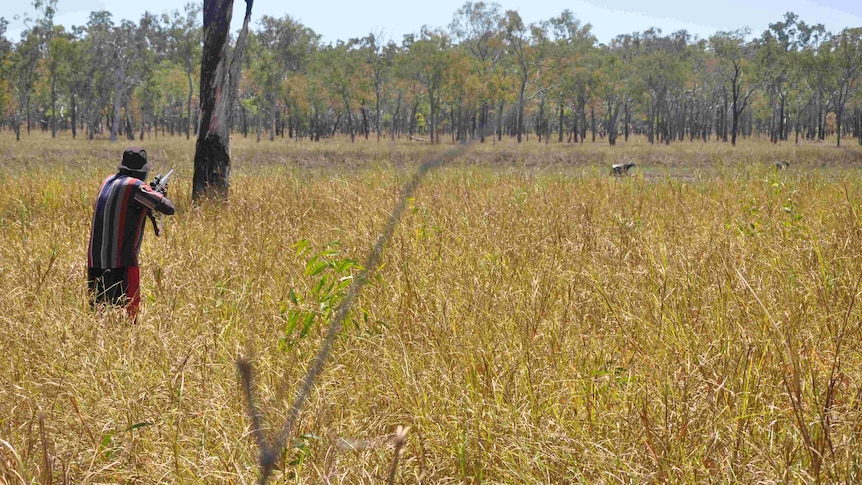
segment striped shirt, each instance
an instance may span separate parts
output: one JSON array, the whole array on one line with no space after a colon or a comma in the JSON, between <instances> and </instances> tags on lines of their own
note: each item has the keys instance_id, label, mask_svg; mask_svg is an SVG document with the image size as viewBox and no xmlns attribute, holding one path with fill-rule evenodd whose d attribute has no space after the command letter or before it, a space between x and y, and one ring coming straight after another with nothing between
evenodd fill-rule
<instances>
[{"instance_id":1,"label":"striped shirt","mask_svg":"<svg viewBox=\"0 0 862 485\"><path fill-rule=\"evenodd\" d=\"M173 215L174 209L171 201L139 179L122 174L116 174L107 178L101 185L95 205L88 252L88 266L92 268L112 268L138 266L138 255L143 236L146 216L153 210Z\"/></svg>"}]
</instances>

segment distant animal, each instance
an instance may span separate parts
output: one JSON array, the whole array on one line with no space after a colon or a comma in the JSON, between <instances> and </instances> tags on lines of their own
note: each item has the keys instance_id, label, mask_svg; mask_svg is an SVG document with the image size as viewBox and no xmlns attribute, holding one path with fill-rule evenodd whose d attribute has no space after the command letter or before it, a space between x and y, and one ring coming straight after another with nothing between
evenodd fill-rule
<instances>
[{"instance_id":1,"label":"distant animal","mask_svg":"<svg viewBox=\"0 0 862 485\"><path fill-rule=\"evenodd\" d=\"M629 170L636 167L636 163L627 163L623 164L613 164L609 175L621 177L624 175L627 175Z\"/></svg>"},{"instance_id":2,"label":"distant animal","mask_svg":"<svg viewBox=\"0 0 862 485\"><path fill-rule=\"evenodd\" d=\"M790 164L788 161L784 160L779 160L781 161L776 161L774 164L775 169L778 170L782 170L788 168L789 168Z\"/></svg>"}]
</instances>

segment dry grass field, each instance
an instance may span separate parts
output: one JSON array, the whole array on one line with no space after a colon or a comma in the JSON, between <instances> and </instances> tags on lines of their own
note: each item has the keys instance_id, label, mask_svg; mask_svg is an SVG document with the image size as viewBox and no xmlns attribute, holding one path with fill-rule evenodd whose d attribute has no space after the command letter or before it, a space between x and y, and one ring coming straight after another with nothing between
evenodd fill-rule
<instances>
[{"instance_id":1,"label":"dry grass field","mask_svg":"<svg viewBox=\"0 0 862 485\"><path fill-rule=\"evenodd\" d=\"M639 140L624 146L539 144L532 140L520 146L508 142L471 147L460 159L428 173L384 251L382 265L363 288L270 483L386 483L393 457L390 435L400 426L410 426L394 483L859 483L862 479L862 243L862 151L861 147L743 141L737 149L715 142L652 147ZM0 132L0 483L255 483L257 454L236 361L246 355L254 365L257 396L267 430L278 430L337 304L379 234L404 185L421 161L448 148L389 141L261 142L236 138L230 202L192 207L190 195L194 141L158 138L143 142L158 170L178 169L169 191L178 208L159 239L148 228L141 254L143 304L140 322L131 326L118 311L90 311L85 290L86 250L93 200L100 181L114 170L124 144L33 135L21 143ZM638 163L633 176L618 179L607 175L616 160ZM776 160L791 161L788 170L774 170Z\"/></svg>"}]
</instances>

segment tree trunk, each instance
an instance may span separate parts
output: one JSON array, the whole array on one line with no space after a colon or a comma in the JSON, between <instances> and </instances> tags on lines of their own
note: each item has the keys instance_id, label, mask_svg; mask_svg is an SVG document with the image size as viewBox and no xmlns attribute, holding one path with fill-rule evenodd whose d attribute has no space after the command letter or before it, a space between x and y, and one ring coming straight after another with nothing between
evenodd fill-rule
<instances>
[{"instance_id":1,"label":"tree trunk","mask_svg":"<svg viewBox=\"0 0 862 485\"><path fill-rule=\"evenodd\" d=\"M501 99L500 102L500 106L499 111L497 115L497 140L500 141L502 140L503 122L503 113L505 100Z\"/></svg>"},{"instance_id":2,"label":"tree trunk","mask_svg":"<svg viewBox=\"0 0 862 485\"><path fill-rule=\"evenodd\" d=\"M630 118L631 114L630 113L630 105L628 99L625 103L625 109L624 114L625 112L624 123L624 141L628 142L629 137L630 133L629 130Z\"/></svg>"},{"instance_id":3,"label":"tree trunk","mask_svg":"<svg viewBox=\"0 0 862 485\"><path fill-rule=\"evenodd\" d=\"M397 99L396 106L393 116L392 120L391 135L391 139L394 141L397 133L400 137L399 128L399 124L398 122L400 114L401 108L402 94L399 92Z\"/></svg>"},{"instance_id":4,"label":"tree trunk","mask_svg":"<svg viewBox=\"0 0 862 485\"><path fill-rule=\"evenodd\" d=\"M186 127L187 140L190 139L192 119L191 116L191 104L193 93L193 86L192 73L187 71L187 77L189 88L187 99L187 116L188 120Z\"/></svg>"},{"instance_id":5,"label":"tree trunk","mask_svg":"<svg viewBox=\"0 0 862 485\"><path fill-rule=\"evenodd\" d=\"M363 122L363 126L364 136L367 141L369 139L370 131L370 126L368 121L367 110L365 106L361 106L361 111Z\"/></svg>"},{"instance_id":6,"label":"tree trunk","mask_svg":"<svg viewBox=\"0 0 862 485\"><path fill-rule=\"evenodd\" d=\"M277 103L275 98L276 96L274 92L270 94L270 113L268 127L269 137L269 141L274 141L277 129L276 119L277 115Z\"/></svg>"},{"instance_id":7,"label":"tree trunk","mask_svg":"<svg viewBox=\"0 0 862 485\"><path fill-rule=\"evenodd\" d=\"M559 106L559 129L558 142L561 143L563 142L564 122L564 105L562 101L560 101Z\"/></svg>"},{"instance_id":8,"label":"tree trunk","mask_svg":"<svg viewBox=\"0 0 862 485\"><path fill-rule=\"evenodd\" d=\"M201 63L200 93L201 111L199 135L196 144L192 193L194 202L206 196L226 200L228 196L230 169L230 137L232 108L239 83L253 1L247 0L243 25L233 50L233 58L229 61L227 57L228 40L234 0L204 0L203 15L204 42Z\"/></svg>"},{"instance_id":9,"label":"tree trunk","mask_svg":"<svg viewBox=\"0 0 862 485\"><path fill-rule=\"evenodd\" d=\"M479 131L480 143L485 143L485 133L488 120L489 108L487 101L483 101L483 104L481 110L479 126Z\"/></svg>"},{"instance_id":10,"label":"tree trunk","mask_svg":"<svg viewBox=\"0 0 862 485\"><path fill-rule=\"evenodd\" d=\"M837 142L837 146L840 147L841 135L842 121L843 107L839 106L836 110L836 128Z\"/></svg>"},{"instance_id":11,"label":"tree trunk","mask_svg":"<svg viewBox=\"0 0 862 485\"><path fill-rule=\"evenodd\" d=\"M732 122L731 143L732 147L736 145L737 136L738 132L739 116L738 105L738 93L734 92L732 107Z\"/></svg>"},{"instance_id":12,"label":"tree trunk","mask_svg":"<svg viewBox=\"0 0 862 485\"><path fill-rule=\"evenodd\" d=\"M113 117L110 137L110 141L115 142L117 139L120 127L120 114L122 98L122 87L125 76L125 69L121 66L116 76L114 90Z\"/></svg>"},{"instance_id":13,"label":"tree trunk","mask_svg":"<svg viewBox=\"0 0 862 485\"><path fill-rule=\"evenodd\" d=\"M455 144L457 140L457 135L456 120L455 109L450 109L450 124L453 128L451 131L451 140L452 144Z\"/></svg>"},{"instance_id":14,"label":"tree trunk","mask_svg":"<svg viewBox=\"0 0 862 485\"><path fill-rule=\"evenodd\" d=\"M55 87L56 83L56 76L52 74L54 73L52 68L51 87L51 101L52 107L51 124L52 138L56 138L57 129L56 124L56 91Z\"/></svg>"},{"instance_id":15,"label":"tree trunk","mask_svg":"<svg viewBox=\"0 0 862 485\"><path fill-rule=\"evenodd\" d=\"M71 125L72 131L72 138L75 139L77 134L77 110L76 97L73 93L71 96L71 113L72 127Z\"/></svg>"},{"instance_id":16,"label":"tree trunk","mask_svg":"<svg viewBox=\"0 0 862 485\"><path fill-rule=\"evenodd\" d=\"M378 88L375 92L375 126L377 134L377 141L380 142L382 135L381 126L380 103L380 92Z\"/></svg>"},{"instance_id":17,"label":"tree trunk","mask_svg":"<svg viewBox=\"0 0 862 485\"><path fill-rule=\"evenodd\" d=\"M127 106L125 109L125 123L126 127L125 129L128 140L135 140L135 131L133 125L132 119Z\"/></svg>"},{"instance_id":18,"label":"tree trunk","mask_svg":"<svg viewBox=\"0 0 862 485\"><path fill-rule=\"evenodd\" d=\"M429 90L430 113L430 117L429 124L430 130L429 137L430 135L431 144L438 143L439 141L436 136L436 123L437 111L438 107L436 101L436 96L434 91Z\"/></svg>"},{"instance_id":19,"label":"tree trunk","mask_svg":"<svg viewBox=\"0 0 862 485\"><path fill-rule=\"evenodd\" d=\"M524 92L526 88L526 81L523 81L520 89L518 102L517 121L517 142L520 144L522 140L523 124L524 102Z\"/></svg>"},{"instance_id":20,"label":"tree trunk","mask_svg":"<svg viewBox=\"0 0 862 485\"><path fill-rule=\"evenodd\" d=\"M786 104L785 96L781 96L781 99L779 115L779 138L782 142L787 140L787 134L785 118L785 102Z\"/></svg>"},{"instance_id":21,"label":"tree trunk","mask_svg":"<svg viewBox=\"0 0 862 485\"><path fill-rule=\"evenodd\" d=\"M651 145L655 143L655 120L656 116L655 101L653 101L647 110L647 116L649 119L647 123L647 139Z\"/></svg>"}]
</instances>

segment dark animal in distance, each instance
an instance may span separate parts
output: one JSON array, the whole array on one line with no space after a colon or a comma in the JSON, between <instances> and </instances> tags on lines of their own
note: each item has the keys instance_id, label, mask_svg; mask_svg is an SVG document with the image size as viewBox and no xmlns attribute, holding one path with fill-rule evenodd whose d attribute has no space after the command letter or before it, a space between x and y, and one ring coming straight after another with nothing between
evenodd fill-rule
<instances>
[{"instance_id":1,"label":"dark animal in distance","mask_svg":"<svg viewBox=\"0 0 862 485\"><path fill-rule=\"evenodd\" d=\"M624 175L627 175L629 170L636 167L636 163L628 163L624 164L613 164L609 175L621 177Z\"/></svg>"},{"instance_id":2,"label":"dark animal in distance","mask_svg":"<svg viewBox=\"0 0 862 485\"><path fill-rule=\"evenodd\" d=\"M778 170L782 170L788 168L789 168L790 164L788 161L784 160L779 160L781 161L776 161L774 164L775 169Z\"/></svg>"}]
</instances>

